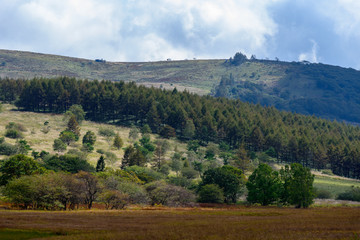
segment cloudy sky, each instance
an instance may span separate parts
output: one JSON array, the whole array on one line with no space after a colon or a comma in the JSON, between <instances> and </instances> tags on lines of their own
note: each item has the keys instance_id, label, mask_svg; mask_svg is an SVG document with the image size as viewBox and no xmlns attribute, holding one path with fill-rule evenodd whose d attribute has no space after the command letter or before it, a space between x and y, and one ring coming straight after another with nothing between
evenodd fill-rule
<instances>
[{"instance_id":1,"label":"cloudy sky","mask_svg":"<svg viewBox=\"0 0 360 240\"><path fill-rule=\"evenodd\" d=\"M191 59L228 58L240 51L250 56L254 54L259 58L273 59L277 56L280 60L293 61L306 60L360 69L360 0L355 0L0 0L0 48L5 49L29 51L92 59L101 58L112 61L155 61L167 59Z\"/></svg>"}]
</instances>

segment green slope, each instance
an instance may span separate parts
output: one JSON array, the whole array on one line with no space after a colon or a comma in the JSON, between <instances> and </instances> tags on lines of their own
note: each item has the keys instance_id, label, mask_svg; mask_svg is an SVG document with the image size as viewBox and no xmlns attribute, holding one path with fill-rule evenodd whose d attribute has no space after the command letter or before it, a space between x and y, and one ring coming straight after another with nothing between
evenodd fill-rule
<instances>
[{"instance_id":1,"label":"green slope","mask_svg":"<svg viewBox=\"0 0 360 240\"><path fill-rule=\"evenodd\" d=\"M360 87L360 72L353 69L321 64L310 64L306 62L287 62L264 60L245 60L241 65L235 65L224 59L214 60L194 60L147 62L99 62L92 60L26 52L5 50L0 50L0 78L22 78L68 76L83 79L96 79L134 81L143 85L168 88L176 87L181 90L185 89L200 94L209 94L211 91L213 95L239 99L250 102L274 106L279 109L323 117L330 119L344 120L350 122L360 122L360 95L358 91ZM232 81L227 80L220 84L221 79L229 78L231 74Z\"/></svg>"},{"instance_id":2,"label":"green slope","mask_svg":"<svg viewBox=\"0 0 360 240\"><path fill-rule=\"evenodd\" d=\"M360 87L360 72L353 69L321 64L312 64L305 62L291 62L293 63L270 61L247 61L238 66L233 66L234 72L231 76L225 76L221 82L213 91L213 95L231 98L239 99L250 102L274 106L279 109L310 115L316 115L324 118L342 120L353 122L360 122L360 96L358 90ZM241 69L240 71L235 68Z\"/></svg>"}]
</instances>

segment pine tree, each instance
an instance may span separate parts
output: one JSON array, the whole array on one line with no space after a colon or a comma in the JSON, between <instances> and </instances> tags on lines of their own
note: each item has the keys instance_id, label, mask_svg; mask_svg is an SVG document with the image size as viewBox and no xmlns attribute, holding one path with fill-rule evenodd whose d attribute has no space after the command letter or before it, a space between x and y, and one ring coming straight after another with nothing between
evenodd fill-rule
<instances>
[{"instance_id":1,"label":"pine tree","mask_svg":"<svg viewBox=\"0 0 360 240\"><path fill-rule=\"evenodd\" d=\"M76 136L77 140L76 138L77 141L80 136L80 128L78 122L76 121L76 117L73 115L72 115L69 120L67 126L67 131L69 131L73 132Z\"/></svg>"},{"instance_id":2,"label":"pine tree","mask_svg":"<svg viewBox=\"0 0 360 240\"><path fill-rule=\"evenodd\" d=\"M96 172L100 172L104 171L105 167L105 160L102 154L101 156L97 162L96 168Z\"/></svg>"},{"instance_id":3,"label":"pine tree","mask_svg":"<svg viewBox=\"0 0 360 240\"><path fill-rule=\"evenodd\" d=\"M113 146L119 150L123 145L123 141L119 135L120 134L116 134L115 138L114 139Z\"/></svg>"}]
</instances>

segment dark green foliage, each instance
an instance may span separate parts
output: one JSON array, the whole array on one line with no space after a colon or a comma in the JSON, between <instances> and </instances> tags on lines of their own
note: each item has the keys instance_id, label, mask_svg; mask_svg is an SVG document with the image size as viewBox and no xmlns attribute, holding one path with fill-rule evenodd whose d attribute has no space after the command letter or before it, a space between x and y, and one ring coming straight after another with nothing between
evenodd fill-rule
<instances>
[{"instance_id":1,"label":"dark green foliage","mask_svg":"<svg viewBox=\"0 0 360 240\"><path fill-rule=\"evenodd\" d=\"M205 145L210 141L218 142L223 141L233 149L243 145L246 151L250 152L272 150L270 154L276 157L278 161L290 163L297 162L305 166L319 169L325 168L329 163L334 174L355 178L360 178L360 137L360 128L343 123L326 121L312 116L306 116L279 111L272 107L265 107L222 98L214 98L207 96L199 96L185 92L175 92L141 86L131 83L100 81L78 81L68 78L59 78L55 79L35 79L25 82L20 95L18 105L22 109L36 111L44 111L59 112L64 111L71 105L81 103L90 120L107 122L111 121L126 125L137 123L148 123L152 131L157 133L167 128L162 134L168 137L172 137L174 133L183 138L183 130L190 118L195 126L194 139ZM231 74L222 84L233 84ZM250 83L243 83L248 88L258 88ZM335 89L330 81L327 88ZM41 93L41 98L37 97L34 93ZM355 91L347 88L348 93ZM334 105L330 100L326 104ZM356 105L347 104L347 108ZM297 84L298 80L291 83ZM243 64L249 64L248 60ZM54 88L58 91L50 91ZM316 107L316 103L310 105ZM352 113L356 112L355 107Z\"/></svg>"},{"instance_id":2,"label":"dark green foliage","mask_svg":"<svg viewBox=\"0 0 360 240\"><path fill-rule=\"evenodd\" d=\"M187 144L187 149L188 151L192 151L197 152L197 151L200 146L199 141L195 140L190 140L192 141L188 141Z\"/></svg>"},{"instance_id":3,"label":"dark green foliage","mask_svg":"<svg viewBox=\"0 0 360 240\"><path fill-rule=\"evenodd\" d=\"M338 195L337 198L337 199L342 200L356 201L360 202L360 188L352 186L351 189L345 192Z\"/></svg>"},{"instance_id":4,"label":"dark green foliage","mask_svg":"<svg viewBox=\"0 0 360 240\"><path fill-rule=\"evenodd\" d=\"M89 164L85 159L82 159L78 156L70 154L60 155L62 156L55 155L44 159L44 167L50 170L59 171L63 171L72 173L76 173L80 171L93 172L95 171L94 167Z\"/></svg>"},{"instance_id":5,"label":"dark green foliage","mask_svg":"<svg viewBox=\"0 0 360 240\"><path fill-rule=\"evenodd\" d=\"M193 186L192 180L184 177L182 176L169 176L166 181L169 183L173 185L180 186L184 188L188 189Z\"/></svg>"},{"instance_id":6,"label":"dark green foliage","mask_svg":"<svg viewBox=\"0 0 360 240\"><path fill-rule=\"evenodd\" d=\"M68 144L66 145L70 145L71 143L76 141L77 140L77 136L73 133L75 132L65 130L60 133L59 138L62 142Z\"/></svg>"},{"instance_id":7,"label":"dark green foliage","mask_svg":"<svg viewBox=\"0 0 360 240\"><path fill-rule=\"evenodd\" d=\"M102 154L97 162L96 168L96 172L103 172L105 169L105 159L103 155Z\"/></svg>"},{"instance_id":8,"label":"dark green foliage","mask_svg":"<svg viewBox=\"0 0 360 240\"><path fill-rule=\"evenodd\" d=\"M123 169L129 166L137 165L138 166L144 166L146 162L146 159L141 149L133 147L134 146L127 146L129 147L125 148L124 156L123 156L121 168Z\"/></svg>"},{"instance_id":9,"label":"dark green foliage","mask_svg":"<svg viewBox=\"0 0 360 240\"><path fill-rule=\"evenodd\" d=\"M168 139L176 136L176 133L174 128L168 125L165 125L160 131L159 133L162 137L167 138L168 138Z\"/></svg>"},{"instance_id":10,"label":"dark green foliage","mask_svg":"<svg viewBox=\"0 0 360 240\"><path fill-rule=\"evenodd\" d=\"M147 124L143 125L141 128L141 132L143 135L146 134L150 134L151 133L151 129L149 125Z\"/></svg>"},{"instance_id":11,"label":"dark green foliage","mask_svg":"<svg viewBox=\"0 0 360 240\"><path fill-rule=\"evenodd\" d=\"M246 184L248 191L247 201L251 203L259 203L262 205L268 205L278 200L281 189L282 186L277 172L272 170L270 166L266 164L260 164L255 170L249 178Z\"/></svg>"},{"instance_id":12,"label":"dark green foliage","mask_svg":"<svg viewBox=\"0 0 360 240\"><path fill-rule=\"evenodd\" d=\"M223 191L218 185L214 184L208 184L201 187L198 193L198 196L199 194L198 202L205 203L223 203L224 201L224 195Z\"/></svg>"},{"instance_id":13,"label":"dark green foliage","mask_svg":"<svg viewBox=\"0 0 360 240\"><path fill-rule=\"evenodd\" d=\"M313 202L315 196L314 187L313 189L314 176L311 172L309 168L306 168L301 165L297 163L294 163L289 166L287 165L280 170L281 179L283 183L283 191L281 197L281 202L287 202L294 205L298 208L306 208L310 206Z\"/></svg>"},{"instance_id":14,"label":"dark green foliage","mask_svg":"<svg viewBox=\"0 0 360 240\"><path fill-rule=\"evenodd\" d=\"M75 136L76 142L79 139L80 135L80 128L75 116L73 115L72 115L69 120L68 122L66 131L72 132Z\"/></svg>"},{"instance_id":15,"label":"dark green foliage","mask_svg":"<svg viewBox=\"0 0 360 240\"><path fill-rule=\"evenodd\" d=\"M83 144L87 144L94 145L96 141L96 137L95 133L91 131L87 131L83 138L82 142Z\"/></svg>"},{"instance_id":16,"label":"dark green foliage","mask_svg":"<svg viewBox=\"0 0 360 240\"><path fill-rule=\"evenodd\" d=\"M20 140L17 142L17 146L18 150L17 152L20 154L22 154L26 155L31 149L30 144L29 146L26 140Z\"/></svg>"},{"instance_id":17,"label":"dark green foliage","mask_svg":"<svg viewBox=\"0 0 360 240\"><path fill-rule=\"evenodd\" d=\"M315 189L314 191L315 193L315 197L321 199L331 199L332 197L332 195L330 191L324 189L320 189L320 190Z\"/></svg>"},{"instance_id":18,"label":"dark green foliage","mask_svg":"<svg viewBox=\"0 0 360 240\"><path fill-rule=\"evenodd\" d=\"M1 162L0 171L0 185L4 185L6 184L13 179L18 178L24 175L29 175L39 173L43 173L44 169L32 158L26 156L22 154L18 154L11 157Z\"/></svg>"},{"instance_id":19,"label":"dark green foliage","mask_svg":"<svg viewBox=\"0 0 360 240\"><path fill-rule=\"evenodd\" d=\"M189 179L193 179L197 177L198 177L198 172L192 168L190 167L184 167L181 171L181 175L186 178Z\"/></svg>"},{"instance_id":20,"label":"dark green foliage","mask_svg":"<svg viewBox=\"0 0 360 240\"><path fill-rule=\"evenodd\" d=\"M226 203L236 203L238 194L242 189L245 183L245 177L242 173L242 171L234 167L228 166L222 166L224 167L215 168L207 170L203 175L202 180L201 186L212 184L216 184L223 190L224 194L224 199Z\"/></svg>"},{"instance_id":21,"label":"dark green foliage","mask_svg":"<svg viewBox=\"0 0 360 240\"><path fill-rule=\"evenodd\" d=\"M5 142L0 143L0 155L5 155L10 156L16 154L18 151L18 147L15 145L13 145L4 141Z\"/></svg>"},{"instance_id":22,"label":"dark green foliage","mask_svg":"<svg viewBox=\"0 0 360 240\"><path fill-rule=\"evenodd\" d=\"M53 147L54 151L61 152L62 152L66 151L67 147L67 145L60 139L55 139L53 145Z\"/></svg>"},{"instance_id":23,"label":"dark green foliage","mask_svg":"<svg viewBox=\"0 0 360 240\"><path fill-rule=\"evenodd\" d=\"M159 180L164 178L164 175L149 168L137 166L135 164L134 166L130 166L125 168L124 170L128 172L132 172L135 173L138 178L144 182L147 183L154 181Z\"/></svg>"},{"instance_id":24,"label":"dark green foliage","mask_svg":"<svg viewBox=\"0 0 360 240\"><path fill-rule=\"evenodd\" d=\"M80 125L85 118L85 113L81 105L75 104L74 106L73 104L65 114L71 118L71 116L74 116L76 120Z\"/></svg>"},{"instance_id":25,"label":"dark green foliage","mask_svg":"<svg viewBox=\"0 0 360 240\"><path fill-rule=\"evenodd\" d=\"M257 69L258 74L238 75L231 81L227 76L225 80L221 79L220 83L213 91L213 95L219 97L226 97L238 99L249 102L256 103L266 106L274 106L279 109L310 115L314 115L326 118L341 120L345 120L351 122L360 122L359 94L355 89L360 88L358 80L360 76L359 71L323 64L308 64L300 62L287 63L272 61L261 61L260 64L251 65L256 68L260 66L265 69ZM267 78L275 78L275 81L267 82Z\"/></svg>"}]
</instances>

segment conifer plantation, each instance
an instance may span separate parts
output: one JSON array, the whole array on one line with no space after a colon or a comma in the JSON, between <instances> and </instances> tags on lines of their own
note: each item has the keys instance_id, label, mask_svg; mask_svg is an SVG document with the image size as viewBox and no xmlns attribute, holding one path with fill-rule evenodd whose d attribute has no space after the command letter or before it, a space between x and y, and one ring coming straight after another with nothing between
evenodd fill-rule
<instances>
[{"instance_id":1,"label":"conifer plantation","mask_svg":"<svg viewBox=\"0 0 360 240\"><path fill-rule=\"evenodd\" d=\"M54 79L37 78L27 81L22 80L2 79L0 85L1 100L7 102L15 102L19 109L28 111L61 113L65 112L73 105L81 105L85 112L88 120L129 126L134 124L140 127L148 125L153 133L157 133L166 138L176 137L182 140L198 140L200 144L205 145L210 142L225 143L234 149L244 148L250 152L266 151L271 153L279 162L292 163L299 163L307 167L318 169L329 168L336 174L353 178L360 178L360 131L359 127L309 116L279 111L272 107L264 107L229 99L195 95L186 91L182 92L175 89L171 91L154 88L147 88L133 83L102 81L77 80L69 77L59 77Z\"/></svg>"}]
</instances>

